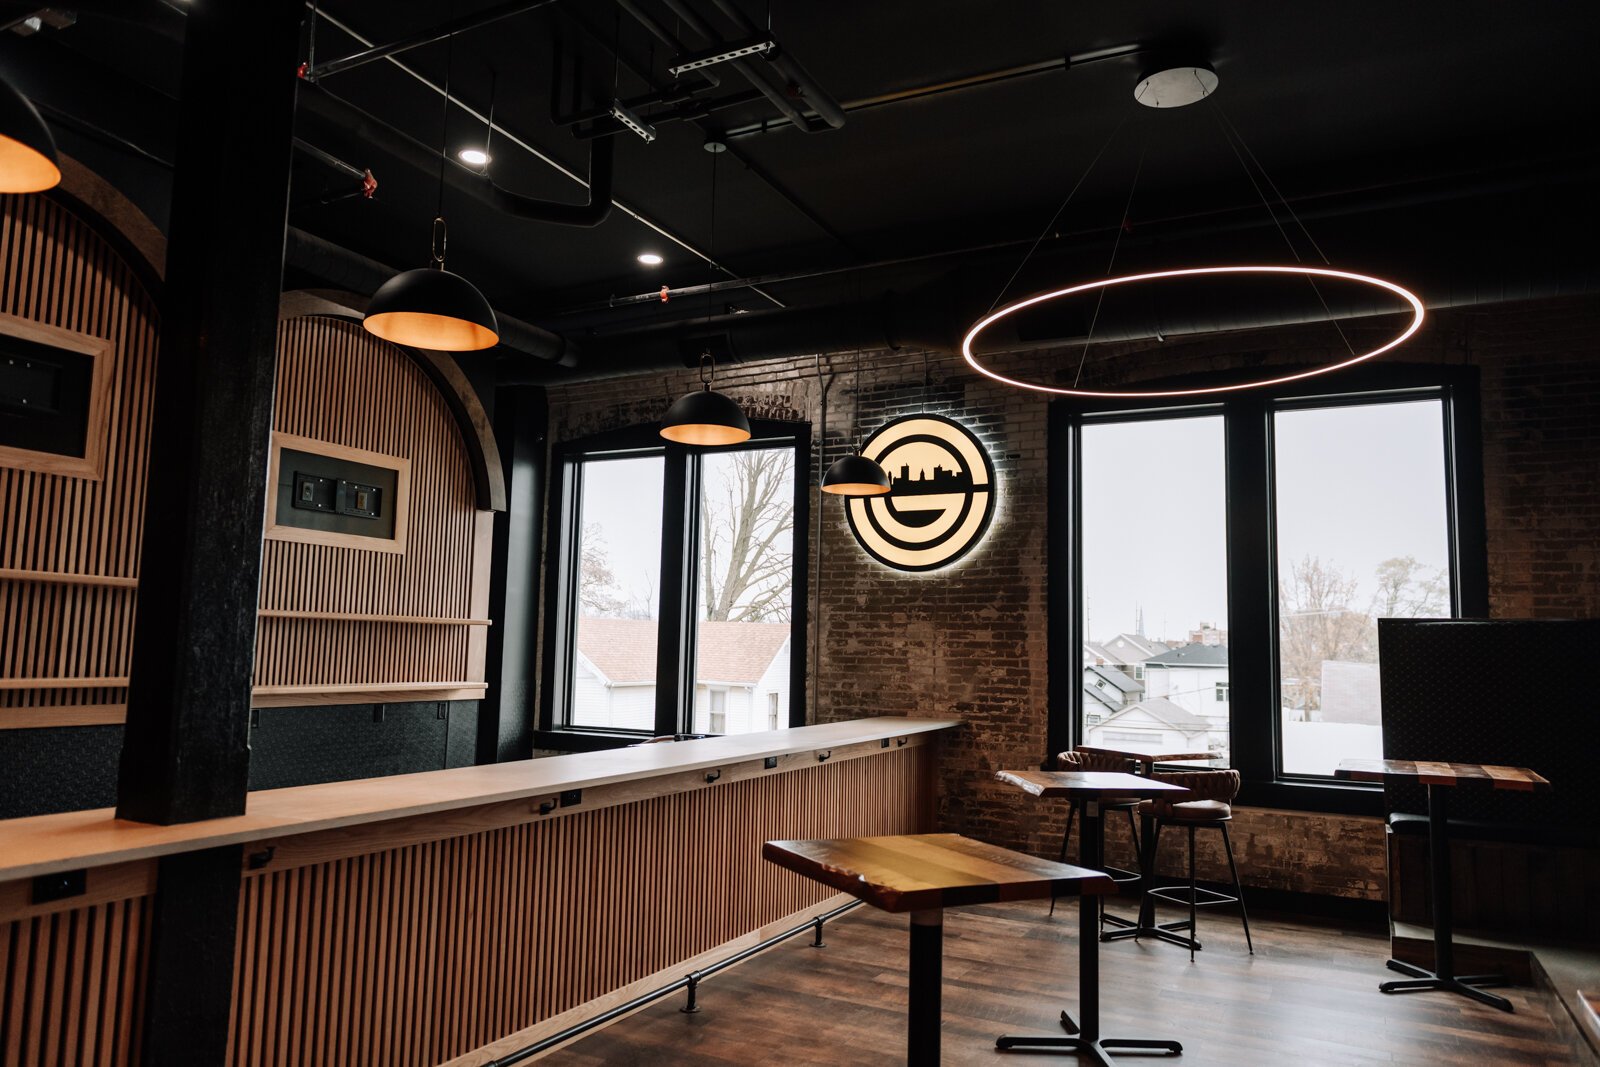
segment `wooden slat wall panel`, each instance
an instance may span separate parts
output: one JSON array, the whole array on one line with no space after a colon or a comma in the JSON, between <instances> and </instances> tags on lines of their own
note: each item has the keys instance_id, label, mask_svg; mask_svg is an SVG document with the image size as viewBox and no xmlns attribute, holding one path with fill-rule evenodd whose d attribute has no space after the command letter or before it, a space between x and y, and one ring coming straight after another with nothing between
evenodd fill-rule
<instances>
[{"instance_id":1,"label":"wooden slat wall panel","mask_svg":"<svg viewBox=\"0 0 1600 1067\"><path fill-rule=\"evenodd\" d=\"M137 578L148 453L149 414L154 378L158 324L154 302L133 270L105 240L67 208L45 196L0 196L0 312L110 340L113 380L104 475L99 481L0 466L0 571L29 571L133 580ZM0 576L0 679L116 678L128 675L136 592L130 585L101 586L30 580ZM122 687L0 688L0 725L5 725L5 708L44 708L124 704L126 693Z\"/></svg>"},{"instance_id":2,"label":"wooden slat wall panel","mask_svg":"<svg viewBox=\"0 0 1600 1067\"><path fill-rule=\"evenodd\" d=\"M0 1062L10 1067L120 1067L138 1062L144 976L148 957L149 897L142 896L0 923Z\"/></svg>"},{"instance_id":3,"label":"wooden slat wall panel","mask_svg":"<svg viewBox=\"0 0 1600 1067\"><path fill-rule=\"evenodd\" d=\"M473 576L489 567L488 553L477 551L478 516L465 445L442 397L409 357L352 323L320 317L287 320L280 326L275 431L405 458L412 464L406 552L400 554L269 539L265 542L260 606L263 610L456 619L471 619ZM482 681L469 658L470 625L398 625L382 622L270 617L259 620L255 680L257 686L292 686Z\"/></svg>"},{"instance_id":4,"label":"wooden slat wall panel","mask_svg":"<svg viewBox=\"0 0 1600 1067\"><path fill-rule=\"evenodd\" d=\"M925 771L934 749L920 746L620 805L248 877L241 900L231 1061L235 1066L331 1063L436 1064L476 1049L818 903L833 891L760 860L760 844L767 839L893 834L923 830Z\"/></svg>"}]
</instances>

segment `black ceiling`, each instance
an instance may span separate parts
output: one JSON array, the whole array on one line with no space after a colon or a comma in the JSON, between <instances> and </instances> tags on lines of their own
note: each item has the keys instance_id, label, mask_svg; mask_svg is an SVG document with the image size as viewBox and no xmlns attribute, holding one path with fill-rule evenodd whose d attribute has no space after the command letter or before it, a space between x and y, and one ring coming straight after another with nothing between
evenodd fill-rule
<instances>
[{"instance_id":1,"label":"black ceiling","mask_svg":"<svg viewBox=\"0 0 1600 1067\"><path fill-rule=\"evenodd\" d=\"M1101 261L1126 210L1131 235L1197 215L1248 226L1263 259L1284 259L1285 249L1222 126L1230 122L1283 195L1306 209L1312 234L1335 261L1341 257L1342 215L1431 188L1495 187L1538 204L1517 226L1549 218L1560 239L1562 200L1538 191L1542 174L1593 175L1589 64L1599 39L1595 4L1444 0L1344 4L1112 2L876 2L739 0L750 21L762 25L849 112L843 128L804 132L785 122L762 131L779 113L765 97L697 120L661 122L655 143L618 133L614 199L663 230L619 210L593 230L510 219L451 185L445 192L451 267L472 278L500 309L544 325L607 329L708 307L703 298L585 312L612 297L707 282L709 254L732 276L817 271L1019 241L993 257L984 286L1006 275L1104 145L1104 154L1053 230L1074 235ZM667 73L673 52L612 0L563 0L318 81L322 88L432 147L440 144L445 107L430 81L479 114L495 108L494 181L529 196L581 202L585 189L554 166L585 174L589 144L553 121L552 104L582 110L701 80ZM0 64L51 111L65 146L106 157L107 132L170 159L172 106L181 51L182 4L145 3L82 3L75 27L0 41ZM424 263L437 193L437 176L400 161L384 144L306 117L297 132L315 148L378 177L377 197L318 202L354 187L349 176L304 152L295 158L292 224L395 267ZM501 4L501 0L323 0L315 21L314 66L362 49L363 40L384 43ZM895 271L852 271L719 293L717 310L831 303L909 282L960 262L955 258ZM1171 47L1215 65L1221 85L1212 101L1163 112L1136 106L1131 93L1141 69ZM863 108L852 102L1032 65L1001 80ZM119 147L134 193L157 198L159 163ZM442 139L452 149L483 142L483 122L455 106ZM704 44L662 0L635 2L693 49ZM727 41L742 35L711 0L686 0ZM750 91L750 82L724 65L706 101ZM1065 66L1062 57L1132 46L1140 53ZM701 146L720 131L732 150L715 157ZM667 257L655 270L634 262L647 249ZM559 60L566 100L551 100Z\"/></svg>"}]
</instances>

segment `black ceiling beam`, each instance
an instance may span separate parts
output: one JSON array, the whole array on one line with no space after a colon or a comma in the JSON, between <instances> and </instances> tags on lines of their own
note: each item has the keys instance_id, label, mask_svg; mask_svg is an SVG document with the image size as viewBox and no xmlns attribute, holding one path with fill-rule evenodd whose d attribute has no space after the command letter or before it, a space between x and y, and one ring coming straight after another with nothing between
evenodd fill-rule
<instances>
[{"instance_id":1,"label":"black ceiling beam","mask_svg":"<svg viewBox=\"0 0 1600 1067\"><path fill-rule=\"evenodd\" d=\"M827 126L837 129L845 124L846 116L838 101L818 83L797 59L781 49L765 57L768 63L794 87ZM754 36L759 30L731 0L713 0L714 4L747 35Z\"/></svg>"},{"instance_id":2,"label":"black ceiling beam","mask_svg":"<svg viewBox=\"0 0 1600 1067\"><path fill-rule=\"evenodd\" d=\"M776 84L761 65L745 58L728 61L728 66L737 71L755 88L762 92L775 107L798 128L811 132L816 128L788 96L783 86ZM691 30L710 44L720 43L721 38L709 24L683 0L664 0L668 8ZM680 55L690 51L683 44L670 34L657 35ZM619 5L637 18L641 9L635 0L618 0Z\"/></svg>"},{"instance_id":3,"label":"black ceiling beam","mask_svg":"<svg viewBox=\"0 0 1600 1067\"><path fill-rule=\"evenodd\" d=\"M517 15L532 11L555 2L555 0L509 0L509 1L417 32L387 44L373 46L329 62L312 66L306 70L305 77L313 81L337 74L429 44Z\"/></svg>"}]
</instances>

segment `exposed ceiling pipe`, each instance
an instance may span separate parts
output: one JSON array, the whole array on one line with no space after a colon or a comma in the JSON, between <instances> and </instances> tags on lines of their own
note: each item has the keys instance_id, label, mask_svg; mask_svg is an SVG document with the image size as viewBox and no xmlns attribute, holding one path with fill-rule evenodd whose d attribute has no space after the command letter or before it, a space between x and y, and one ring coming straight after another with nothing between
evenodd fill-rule
<instances>
[{"instance_id":1,"label":"exposed ceiling pipe","mask_svg":"<svg viewBox=\"0 0 1600 1067\"><path fill-rule=\"evenodd\" d=\"M355 293L370 294L396 274L395 268L352 252L299 228L289 227L284 251L286 264L339 288ZM497 316L500 332L501 347L555 365L573 367L578 364L578 347L557 334L499 312Z\"/></svg>"},{"instance_id":2,"label":"exposed ceiling pipe","mask_svg":"<svg viewBox=\"0 0 1600 1067\"><path fill-rule=\"evenodd\" d=\"M526 220L592 228L606 219L612 207L614 143L610 138L590 142L589 200L583 204L557 203L526 197L500 187L488 176L467 169L447 159L446 175L452 184L498 210ZM424 173L435 174L440 162L440 151L374 117L315 84L303 83L298 98L300 107L319 118L352 133Z\"/></svg>"},{"instance_id":3,"label":"exposed ceiling pipe","mask_svg":"<svg viewBox=\"0 0 1600 1067\"><path fill-rule=\"evenodd\" d=\"M845 125L846 115L839 102L816 81L798 60L780 49L767 60L774 69L791 83L810 106L828 126L836 129ZM746 35L754 36L761 32L731 0L713 0L716 6Z\"/></svg>"},{"instance_id":4,"label":"exposed ceiling pipe","mask_svg":"<svg viewBox=\"0 0 1600 1067\"><path fill-rule=\"evenodd\" d=\"M1024 77L1064 70L1089 63L1138 55L1145 50L1142 45L1131 44L1084 51L1033 63L992 70L842 102L838 106L846 114L952 93L965 91ZM772 132L788 125L786 120L768 120L728 129L724 134L730 139Z\"/></svg>"}]
</instances>

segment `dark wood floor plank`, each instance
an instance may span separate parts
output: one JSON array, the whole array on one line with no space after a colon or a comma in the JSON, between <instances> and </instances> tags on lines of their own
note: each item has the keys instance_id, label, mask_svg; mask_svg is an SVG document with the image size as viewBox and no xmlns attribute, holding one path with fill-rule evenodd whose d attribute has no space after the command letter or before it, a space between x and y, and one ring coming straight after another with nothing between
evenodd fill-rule
<instances>
[{"instance_id":1,"label":"dark wood floor plank","mask_svg":"<svg viewBox=\"0 0 1600 1067\"><path fill-rule=\"evenodd\" d=\"M1102 1017L1107 1035L1170 1036L1186 1043L1177 1067L1424 1067L1487 1063L1509 1067L1569 1067L1573 1056L1554 1023L1546 994L1522 987L1507 991L1517 1010L1512 1016L1456 998L1429 995L1385 996L1375 986L1392 975L1383 968L1389 941L1379 930L1361 931L1254 916L1257 954L1249 956L1235 919L1220 913L1202 918L1200 934L1206 947L1195 963L1174 947L1124 942L1102 946ZM681 996L663 1001L549 1055L544 1062L565 1067L668 1067L675 1064L748 1065L769 1063L879 1065L904 1062L907 936L905 919L863 907L830 924L823 950L797 939L709 980L699 989L700 1014L680 1014ZM1057 1032L1056 1013L1076 1007L1076 903L1059 904L1053 919L1042 904L1030 902L966 908L945 913L943 1063L999 1067L1072 1060L998 1053L992 1043L1000 1033Z\"/></svg>"}]
</instances>

